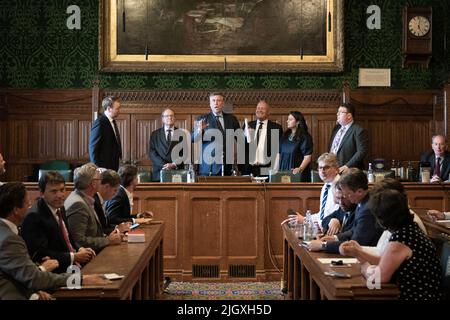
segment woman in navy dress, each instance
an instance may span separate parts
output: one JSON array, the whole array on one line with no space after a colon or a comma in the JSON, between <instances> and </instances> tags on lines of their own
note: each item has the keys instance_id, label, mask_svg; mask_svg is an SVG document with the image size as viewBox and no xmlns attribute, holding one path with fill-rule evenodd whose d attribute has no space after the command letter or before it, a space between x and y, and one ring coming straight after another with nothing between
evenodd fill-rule
<instances>
[{"instance_id":1,"label":"woman in navy dress","mask_svg":"<svg viewBox=\"0 0 450 320\"><path fill-rule=\"evenodd\" d=\"M301 112L295 111L291 111L287 120L287 129L284 133L280 145L280 151L279 170L281 171L292 170L293 174L301 173L301 182L307 182L311 181L311 170L310 166L313 149L313 144L311 135L308 132L306 122Z\"/></svg>"}]
</instances>

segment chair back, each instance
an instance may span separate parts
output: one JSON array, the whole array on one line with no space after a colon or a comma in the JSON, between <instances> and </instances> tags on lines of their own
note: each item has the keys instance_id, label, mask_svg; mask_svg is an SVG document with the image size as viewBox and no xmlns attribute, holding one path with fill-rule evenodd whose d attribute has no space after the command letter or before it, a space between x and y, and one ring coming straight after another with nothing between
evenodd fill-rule
<instances>
[{"instance_id":1,"label":"chair back","mask_svg":"<svg viewBox=\"0 0 450 320\"><path fill-rule=\"evenodd\" d=\"M72 170L46 170L40 169L38 175L38 181L41 177L41 176L45 174L46 172L53 171L59 172L64 178L65 182L73 182L73 174Z\"/></svg>"},{"instance_id":2,"label":"chair back","mask_svg":"<svg viewBox=\"0 0 450 320\"><path fill-rule=\"evenodd\" d=\"M279 171L275 172L271 170L270 169L269 176L269 182L277 182L286 183L301 182L301 173L293 174L293 172L289 170L285 171Z\"/></svg>"},{"instance_id":3,"label":"chair back","mask_svg":"<svg viewBox=\"0 0 450 320\"><path fill-rule=\"evenodd\" d=\"M47 170L68 170L70 169L70 165L68 162L61 160L52 160L44 163L40 166L40 169Z\"/></svg>"}]
</instances>

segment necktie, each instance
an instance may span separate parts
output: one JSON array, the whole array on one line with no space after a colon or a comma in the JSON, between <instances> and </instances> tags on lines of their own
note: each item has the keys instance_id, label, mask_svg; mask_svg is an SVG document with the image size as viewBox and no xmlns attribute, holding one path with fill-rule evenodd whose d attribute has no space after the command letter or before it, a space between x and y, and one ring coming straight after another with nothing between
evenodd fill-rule
<instances>
[{"instance_id":1,"label":"necktie","mask_svg":"<svg viewBox=\"0 0 450 320\"><path fill-rule=\"evenodd\" d=\"M326 186L323 195L320 207L320 219L323 220L324 218L324 213L327 200L329 188L330 188L330 184L326 184Z\"/></svg>"},{"instance_id":2,"label":"necktie","mask_svg":"<svg viewBox=\"0 0 450 320\"><path fill-rule=\"evenodd\" d=\"M343 230L347 222L349 214L349 212L345 212L343 219L341 230Z\"/></svg>"},{"instance_id":3,"label":"necktie","mask_svg":"<svg viewBox=\"0 0 450 320\"><path fill-rule=\"evenodd\" d=\"M440 164L441 166L440 161L440 157L437 157L436 159L436 163L434 173L434 175L440 176Z\"/></svg>"},{"instance_id":4,"label":"necktie","mask_svg":"<svg viewBox=\"0 0 450 320\"><path fill-rule=\"evenodd\" d=\"M220 116L215 116L218 129L223 133L224 133L224 129L220 121Z\"/></svg>"},{"instance_id":5,"label":"necktie","mask_svg":"<svg viewBox=\"0 0 450 320\"><path fill-rule=\"evenodd\" d=\"M345 130L345 127L341 127L341 128L336 135L331 148L330 152L334 154L337 154L338 148L339 148L342 137Z\"/></svg>"},{"instance_id":6,"label":"necktie","mask_svg":"<svg viewBox=\"0 0 450 320\"><path fill-rule=\"evenodd\" d=\"M59 219L59 227L60 229L66 244L70 252L75 252L75 251L71 244L66 226L65 225L63 218L59 209L58 209L56 213Z\"/></svg>"},{"instance_id":7,"label":"necktie","mask_svg":"<svg viewBox=\"0 0 450 320\"><path fill-rule=\"evenodd\" d=\"M122 149L121 144L121 139L119 130L115 119L111 122L113 122L114 129L116 137L117 142L120 148L120 150Z\"/></svg>"},{"instance_id":8,"label":"necktie","mask_svg":"<svg viewBox=\"0 0 450 320\"><path fill-rule=\"evenodd\" d=\"M259 145L260 136L262 131L263 123L264 122L259 122L259 125L257 131L257 145Z\"/></svg>"},{"instance_id":9,"label":"necktie","mask_svg":"<svg viewBox=\"0 0 450 320\"><path fill-rule=\"evenodd\" d=\"M173 130L169 129L166 131L168 131L167 136L167 141L170 145L172 137L171 132Z\"/></svg>"}]
</instances>

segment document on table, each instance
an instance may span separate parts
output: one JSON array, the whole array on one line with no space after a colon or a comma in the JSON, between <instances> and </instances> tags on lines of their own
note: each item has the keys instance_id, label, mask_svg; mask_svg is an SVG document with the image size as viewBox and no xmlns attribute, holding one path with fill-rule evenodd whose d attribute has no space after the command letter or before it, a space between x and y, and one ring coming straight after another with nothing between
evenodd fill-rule
<instances>
[{"instance_id":1,"label":"document on table","mask_svg":"<svg viewBox=\"0 0 450 320\"><path fill-rule=\"evenodd\" d=\"M358 262L359 261L355 258L318 258L318 261L324 264L330 264L333 262L331 261L336 261L341 260L343 264L354 264Z\"/></svg>"}]
</instances>

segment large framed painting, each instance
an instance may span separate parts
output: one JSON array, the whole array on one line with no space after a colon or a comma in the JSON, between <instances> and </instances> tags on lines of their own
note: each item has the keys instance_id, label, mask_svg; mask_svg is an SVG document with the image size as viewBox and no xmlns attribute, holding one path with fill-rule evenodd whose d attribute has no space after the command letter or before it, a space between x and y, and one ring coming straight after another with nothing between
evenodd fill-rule
<instances>
[{"instance_id":1,"label":"large framed painting","mask_svg":"<svg viewBox=\"0 0 450 320\"><path fill-rule=\"evenodd\" d=\"M344 25L343 0L100 0L100 70L107 72L339 72L343 70L344 40L343 31Z\"/></svg>"}]
</instances>

